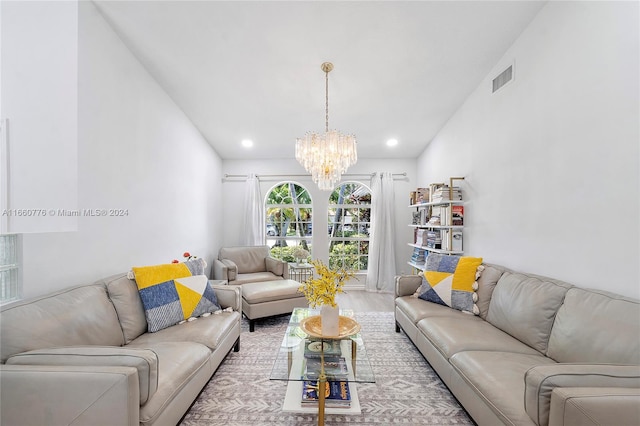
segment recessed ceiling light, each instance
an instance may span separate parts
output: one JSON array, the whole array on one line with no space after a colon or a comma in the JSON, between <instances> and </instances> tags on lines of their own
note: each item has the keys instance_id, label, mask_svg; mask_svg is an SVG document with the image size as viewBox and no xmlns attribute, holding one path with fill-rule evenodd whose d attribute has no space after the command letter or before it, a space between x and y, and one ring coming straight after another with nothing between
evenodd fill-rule
<instances>
[{"instance_id":1,"label":"recessed ceiling light","mask_svg":"<svg viewBox=\"0 0 640 426\"><path fill-rule=\"evenodd\" d=\"M248 139L245 139L241 141L242 146L246 148L251 148L253 145L253 141Z\"/></svg>"},{"instance_id":2,"label":"recessed ceiling light","mask_svg":"<svg viewBox=\"0 0 640 426\"><path fill-rule=\"evenodd\" d=\"M386 145L390 147L396 146L398 144L398 140L396 139L389 139L388 141L387 139Z\"/></svg>"}]
</instances>

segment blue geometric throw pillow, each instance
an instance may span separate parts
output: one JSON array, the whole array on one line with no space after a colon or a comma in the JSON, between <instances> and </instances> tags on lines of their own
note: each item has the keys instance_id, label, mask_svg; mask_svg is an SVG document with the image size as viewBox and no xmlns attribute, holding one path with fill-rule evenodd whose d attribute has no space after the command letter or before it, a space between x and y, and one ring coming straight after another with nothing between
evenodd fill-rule
<instances>
[{"instance_id":1,"label":"blue geometric throw pillow","mask_svg":"<svg viewBox=\"0 0 640 426\"><path fill-rule=\"evenodd\" d=\"M211 313L221 309L214 291L205 275L197 275L188 277L178 278L141 288L139 292L145 312L149 332L155 332L179 323L191 317L198 317L206 313Z\"/></svg>"},{"instance_id":2,"label":"blue geometric throw pillow","mask_svg":"<svg viewBox=\"0 0 640 426\"><path fill-rule=\"evenodd\" d=\"M455 309L479 315L479 310L475 303L477 299L475 292L478 286L476 281L482 269L482 258L451 255L444 255L436 253L430 253L426 260L426 270L424 271L422 284L416 292L415 296L426 301L448 306Z\"/></svg>"}]
</instances>

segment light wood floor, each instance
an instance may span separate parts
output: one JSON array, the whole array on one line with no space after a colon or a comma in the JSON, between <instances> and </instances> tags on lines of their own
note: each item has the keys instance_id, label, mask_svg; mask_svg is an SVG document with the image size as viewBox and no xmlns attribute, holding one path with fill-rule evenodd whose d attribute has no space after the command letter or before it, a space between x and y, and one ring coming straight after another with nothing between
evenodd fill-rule
<instances>
[{"instance_id":1,"label":"light wood floor","mask_svg":"<svg viewBox=\"0 0 640 426\"><path fill-rule=\"evenodd\" d=\"M341 309L351 309L356 312L394 312L394 295L390 293L382 293L368 292L361 290L346 290L346 293L338 294L336 300Z\"/></svg>"}]
</instances>

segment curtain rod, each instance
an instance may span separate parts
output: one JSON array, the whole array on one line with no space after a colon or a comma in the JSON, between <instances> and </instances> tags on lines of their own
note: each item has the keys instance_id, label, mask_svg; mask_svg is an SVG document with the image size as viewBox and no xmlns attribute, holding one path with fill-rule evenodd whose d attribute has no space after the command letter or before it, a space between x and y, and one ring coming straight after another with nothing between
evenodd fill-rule
<instances>
[{"instance_id":1,"label":"curtain rod","mask_svg":"<svg viewBox=\"0 0 640 426\"><path fill-rule=\"evenodd\" d=\"M264 178L270 178L281 177L285 178L300 177L309 177L312 175L306 174L256 174L257 179ZM234 178L247 179L250 175L242 174L225 174L224 177L225 179L230 178ZM374 173L352 174L343 174L342 177L354 177L358 176L371 177L375 176L378 173ZM392 176L404 177L408 176L406 172L400 173L393 173Z\"/></svg>"}]
</instances>

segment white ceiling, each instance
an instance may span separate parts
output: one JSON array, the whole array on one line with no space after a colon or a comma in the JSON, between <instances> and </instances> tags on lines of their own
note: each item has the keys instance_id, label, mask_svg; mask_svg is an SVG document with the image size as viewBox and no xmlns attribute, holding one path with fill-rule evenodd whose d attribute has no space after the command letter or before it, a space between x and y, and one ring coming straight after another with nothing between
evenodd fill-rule
<instances>
[{"instance_id":1,"label":"white ceiling","mask_svg":"<svg viewBox=\"0 0 640 426\"><path fill-rule=\"evenodd\" d=\"M351 2L135 1L95 1L98 8L126 44L190 119L223 159L293 158L295 139L310 131L324 131L325 82L320 63L330 61L336 66L329 76L329 127L357 135L359 158L410 158L418 155L503 55L544 4L540 1L421 1ZM243 149L239 143L248 137L256 144L249 150ZM388 138L396 138L400 143L393 149L384 145Z\"/></svg>"}]
</instances>

